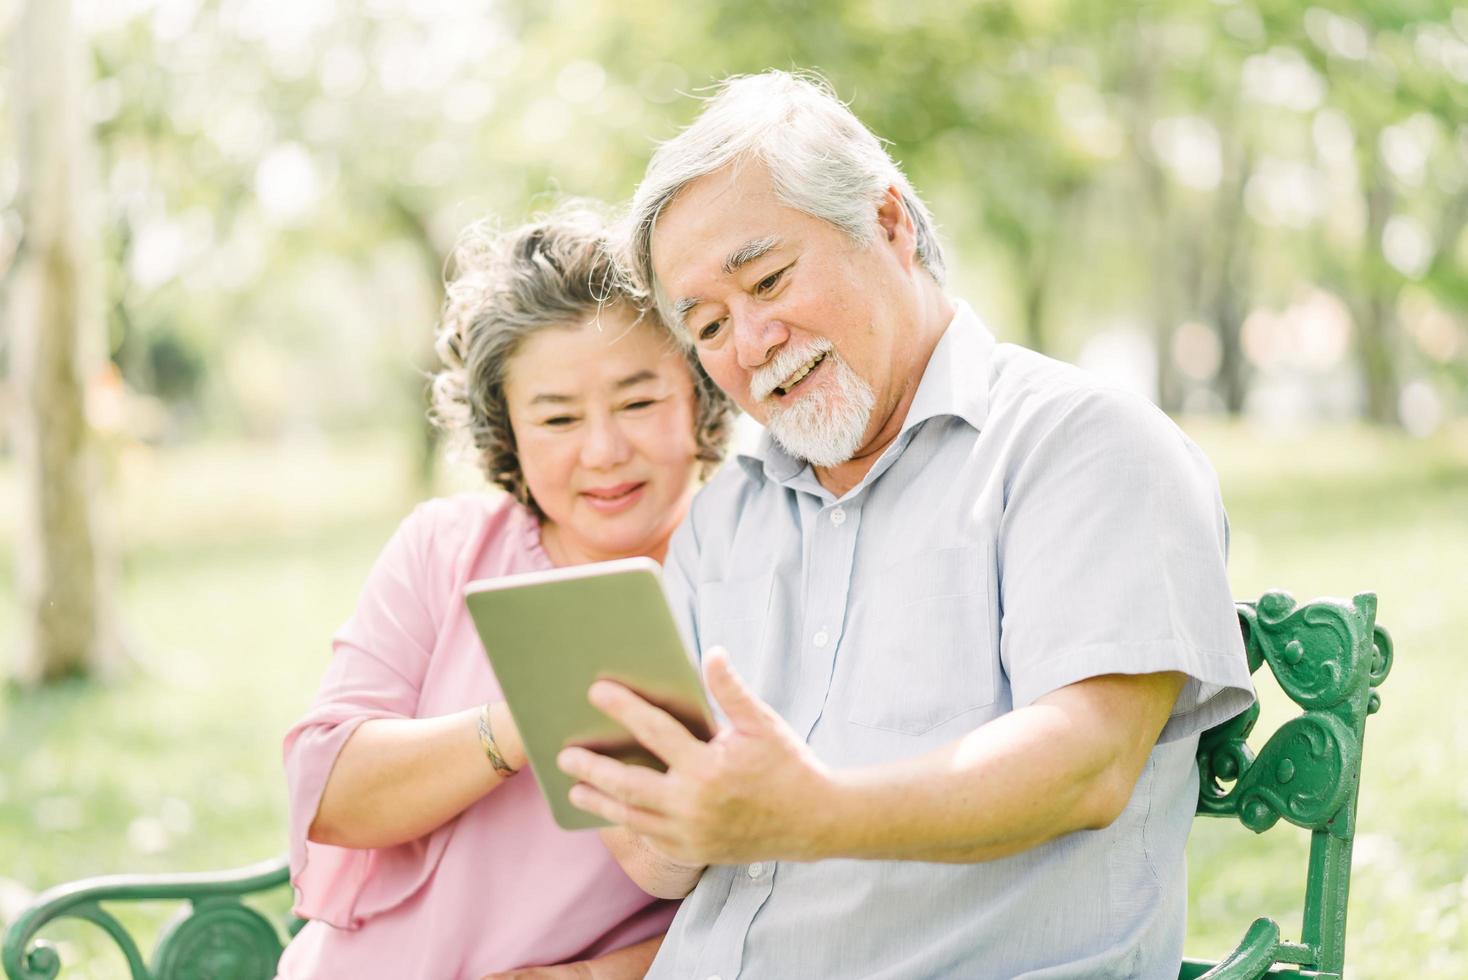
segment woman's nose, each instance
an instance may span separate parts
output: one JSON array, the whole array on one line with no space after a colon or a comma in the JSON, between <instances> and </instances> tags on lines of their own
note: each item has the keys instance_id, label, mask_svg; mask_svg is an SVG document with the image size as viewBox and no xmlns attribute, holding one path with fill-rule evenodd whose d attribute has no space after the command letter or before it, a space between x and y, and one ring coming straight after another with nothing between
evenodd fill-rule
<instances>
[{"instance_id":1,"label":"woman's nose","mask_svg":"<svg viewBox=\"0 0 1468 980\"><path fill-rule=\"evenodd\" d=\"M625 462L630 455L630 444L620 424L615 417L610 416L602 419L593 419L588 427L581 455L583 465L595 469L605 469Z\"/></svg>"}]
</instances>

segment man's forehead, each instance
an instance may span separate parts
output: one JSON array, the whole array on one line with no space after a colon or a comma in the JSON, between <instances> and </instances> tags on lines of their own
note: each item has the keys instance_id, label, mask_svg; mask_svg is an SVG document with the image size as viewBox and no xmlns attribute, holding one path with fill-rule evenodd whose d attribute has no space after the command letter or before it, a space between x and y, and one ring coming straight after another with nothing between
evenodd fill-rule
<instances>
[{"instance_id":1,"label":"man's forehead","mask_svg":"<svg viewBox=\"0 0 1468 980\"><path fill-rule=\"evenodd\" d=\"M726 261L734 252L751 243L778 236L775 226L781 211L763 165L749 164L740 167L728 166L690 182L666 206L653 228L650 245L654 266L661 277L672 271L687 269L713 273L726 272Z\"/></svg>"}]
</instances>

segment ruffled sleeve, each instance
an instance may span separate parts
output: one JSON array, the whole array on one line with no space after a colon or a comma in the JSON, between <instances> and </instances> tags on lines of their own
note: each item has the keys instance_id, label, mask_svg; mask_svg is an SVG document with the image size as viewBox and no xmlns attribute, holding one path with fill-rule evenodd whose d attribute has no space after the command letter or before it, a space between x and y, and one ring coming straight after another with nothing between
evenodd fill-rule
<instances>
[{"instance_id":1,"label":"ruffled sleeve","mask_svg":"<svg viewBox=\"0 0 1468 980\"><path fill-rule=\"evenodd\" d=\"M406 901L432 876L447 842L447 833L438 832L402 845L373 849L350 849L307 841L328 777L343 746L360 724L372 718L413 718L443 616L441 597L451 594L453 556L435 555L432 527L437 509L432 504L419 507L406 519L379 555L352 615L333 638L333 655L312 708L284 737L284 761L288 784L291 875L296 897L294 914L352 930L373 916Z\"/></svg>"}]
</instances>

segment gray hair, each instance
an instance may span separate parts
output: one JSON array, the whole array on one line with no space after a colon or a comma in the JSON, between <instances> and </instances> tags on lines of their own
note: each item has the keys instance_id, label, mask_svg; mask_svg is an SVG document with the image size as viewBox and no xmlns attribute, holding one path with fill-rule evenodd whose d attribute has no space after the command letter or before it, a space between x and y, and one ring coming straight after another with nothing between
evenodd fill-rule
<instances>
[{"instance_id":1,"label":"gray hair","mask_svg":"<svg viewBox=\"0 0 1468 980\"><path fill-rule=\"evenodd\" d=\"M450 257L442 316L436 332L435 348L444 368L431 378L429 417L438 427L472 445L485 476L543 517L525 484L504 391L507 364L529 336L545 328L562 327L610 308L625 307L640 319L647 309L646 298L617 266L608 247L604 219L589 207L574 205L502 234L487 220L472 225L463 232ZM705 476L722 460L730 429L730 403L685 346L683 353L694 381L696 455Z\"/></svg>"},{"instance_id":2,"label":"gray hair","mask_svg":"<svg viewBox=\"0 0 1468 980\"><path fill-rule=\"evenodd\" d=\"M839 228L859 244L871 241L875 234L874 212L889 187L895 187L916 231L916 257L934 280L942 284L945 272L943 255L931 215L881 141L836 96L830 85L818 75L770 70L759 75L728 77L694 123L657 149L634 196L624 230L631 271L653 295L664 319L682 331L668 310L652 266L651 247L654 228L663 211L687 185L730 164L753 160L765 165L780 202Z\"/></svg>"}]
</instances>

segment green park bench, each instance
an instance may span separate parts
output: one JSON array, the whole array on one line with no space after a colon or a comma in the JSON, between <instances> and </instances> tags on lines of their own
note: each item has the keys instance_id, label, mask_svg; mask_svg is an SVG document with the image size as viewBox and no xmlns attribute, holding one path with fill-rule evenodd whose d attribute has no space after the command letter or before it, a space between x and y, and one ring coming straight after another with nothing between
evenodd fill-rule
<instances>
[{"instance_id":1,"label":"green park bench","mask_svg":"<svg viewBox=\"0 0 1468 980\"><path fill-rule=\"evenodd\" d=\"M1376 596L1366 592L1349 601L1322 598L1299 607L1285 592L1268 592L1257 602L1237 606L1251 672L1267 661L1278 684L1302 711L1274 732L1256 756L1246 742L1260 714L1258 705L1203 734L1199 748L1199 816L1233 817L1258 834L1284 819L1311 832L1301 940L1285 941L1274 919L1256 918L1235 950L1217 964L1190 959L1181 964L1180 978L1340 977L1343 968L1347 903L1365 720L1381 704L1375 690L1391 670L1392 650L1389 634L1375 624ZM265 980L272 977L284 944L303 923L284 914L273 918L245 903L245 898L288 888L288 869L283 858L232 871L163 875L116 875L58 885L39 896L8 928L3 945L3 966L9 980L53 980L62 969L57 949L34 937L50 922L67 917L91 922L106 932L122 951L134 980ZM146 963L135 940L105 904L163 900L186 903L157 940L151 963Z\"/></svg>"}]
</instances>

